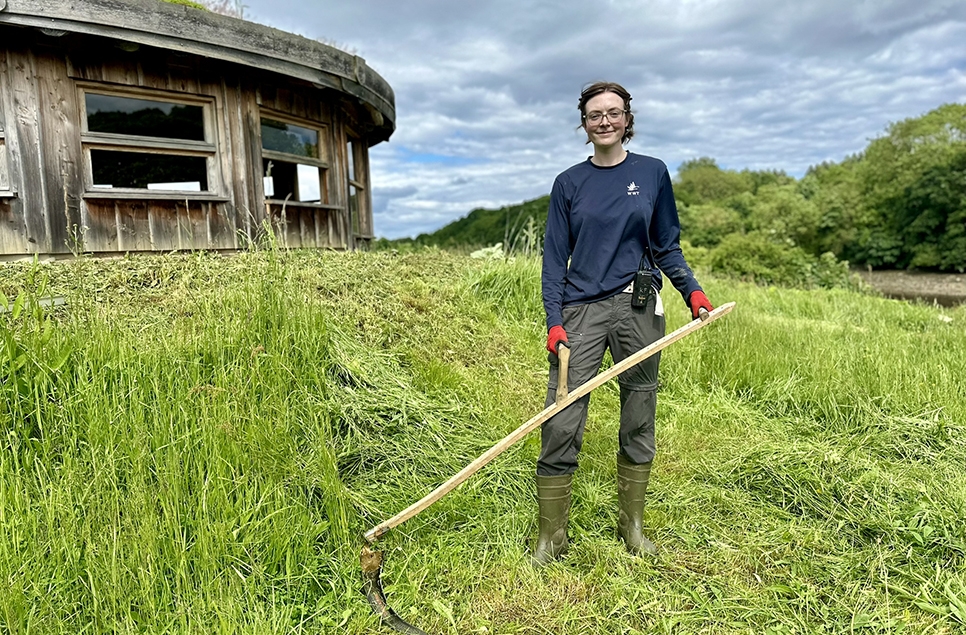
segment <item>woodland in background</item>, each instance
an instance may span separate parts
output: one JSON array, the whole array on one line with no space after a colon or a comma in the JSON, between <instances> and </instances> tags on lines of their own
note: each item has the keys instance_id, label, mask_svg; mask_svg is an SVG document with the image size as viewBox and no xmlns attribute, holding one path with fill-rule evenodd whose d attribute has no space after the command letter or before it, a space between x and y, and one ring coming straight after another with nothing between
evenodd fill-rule
<instances>
[{"instance_id":1,"label":"woodland in background","mask_svg":"<svg viewBox=\"0 0 966 635\"><path fill-rule=\"evenodd\" d=\"M674 184L682 226L683 247L691 265L759 282L804 287L828 287L849 285L848 264L879 268L966 272L966 104L946 104L924 115L889 125L886 134L872 141L863 152L838 162L812 166L800 180L778 170L722 170L712 158L699 158L681 164ZM506 252L539 250L549 201L549 196L496 210L479 209L434 233L395 241L379 240L379 246L396 248L412 244L468 249L502 243Z\"/></svg>"}]
</instances>

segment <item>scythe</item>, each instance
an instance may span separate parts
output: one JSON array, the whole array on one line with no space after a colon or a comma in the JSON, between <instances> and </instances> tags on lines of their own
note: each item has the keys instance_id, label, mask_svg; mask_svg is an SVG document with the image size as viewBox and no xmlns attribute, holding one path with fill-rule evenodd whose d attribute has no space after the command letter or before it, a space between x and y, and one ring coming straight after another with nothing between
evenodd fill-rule
<instances>
[{"instance_id":1,"label":"scythe","mask_svg":"<svg viewBox=\"0 0 966 635\"><path fill-rule=\"evenodd\" d=\"M364 585L363 590L374 612L387 624L399 632L415 635L428 635L424 631L404 621L388 605L381 582L382 553L373 548L376 542L392 529L422 512L457 487L503 452L562 410L621 373L634 366L681 339L729 313L735 306L735 302L729 302L709 312L702 310L699 320L691 321L680 328L617 363L571 392L567 391L566 376L570 350L562 346L559 351L560 363L559 381L556 402L523 424L437 488L415 503L364 533L365 544L360 555Z\"/></svg>"}]
</instances>

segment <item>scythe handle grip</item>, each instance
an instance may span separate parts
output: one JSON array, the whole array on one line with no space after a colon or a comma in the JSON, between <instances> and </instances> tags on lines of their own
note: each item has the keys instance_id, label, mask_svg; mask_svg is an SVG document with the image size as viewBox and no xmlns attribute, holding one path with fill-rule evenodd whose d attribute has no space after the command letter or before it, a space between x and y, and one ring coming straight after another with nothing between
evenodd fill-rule
<instances>
[{"instance_id":1,"label":"scythe handle grip","mask_svg":"<svg viewBox=\"0 0 966 635\"><path fill-rule=\"evenodd\" d=\"M556 403L559 404L567 399L569 391L568 376L569 369L570 349L568 343L560 342L557 347L558 365L558 381L556 393Z\"/></svg>"}]
</instances>

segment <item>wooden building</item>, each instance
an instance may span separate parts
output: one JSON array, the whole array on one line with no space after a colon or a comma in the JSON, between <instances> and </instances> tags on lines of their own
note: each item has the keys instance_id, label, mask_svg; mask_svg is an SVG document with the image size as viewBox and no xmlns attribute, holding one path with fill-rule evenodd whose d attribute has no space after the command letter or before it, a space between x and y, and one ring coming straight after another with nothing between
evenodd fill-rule
<instances>
[{"instance_id":1,"label":"wooden building","mask_svg":"<svg viewBox=\"0 0 966 635\"><path fill-rule=\"evenodd\" d=\"M80 253L103 255L180 250L238 250L260 240L270 226L283 247L354 249L367 246L373 234L368 147L388 139L394 130L395 110L393 89L360 58L318 42L253 23L155 0L0 0L0 259L71 256Z\"/></svg>"}]
</instances>

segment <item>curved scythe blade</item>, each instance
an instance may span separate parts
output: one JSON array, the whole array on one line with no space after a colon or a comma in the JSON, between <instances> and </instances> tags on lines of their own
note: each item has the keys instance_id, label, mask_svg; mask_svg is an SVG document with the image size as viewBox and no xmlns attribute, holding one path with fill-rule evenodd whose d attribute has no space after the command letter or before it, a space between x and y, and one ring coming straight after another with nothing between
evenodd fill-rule
<instances>
[{"instance_id":1,"label":"curved scythe blade","mask_svg":"<svg viewBox=\"0 0 966 635\"><path fill-rule=\"evenodd\" d=\"M406 622L389 606L381 584L381 570L383 559L382 552L363 546L360 558L362 569L364 586L362 590L374 612L385 623L397 631L409 635L428 635L426 632Z\"/></svg>"}]
</instances>

